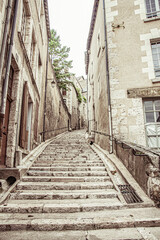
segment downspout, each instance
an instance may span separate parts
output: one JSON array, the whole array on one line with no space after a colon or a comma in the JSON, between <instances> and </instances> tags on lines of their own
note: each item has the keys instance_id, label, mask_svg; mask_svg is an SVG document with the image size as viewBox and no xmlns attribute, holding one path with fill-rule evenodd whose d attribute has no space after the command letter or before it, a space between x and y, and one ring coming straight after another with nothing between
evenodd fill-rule
<instances>
[{"instance_id":1,"label":"downspout","mask_svg":"<svg viewBox=\"0 0 160 240\"><path fill-rule=\"evenodd\" d=\"M0 78L1 80L2 69L4 56L6 47L7 40L7 36L9 27L9 23L11 15L11 4L12 0L8 0L7 10L6 14L6 18L5 22L4 31L2 42L0 56Z\"/></svg>"},{"instance_id":2,"label":"downspout","mask_svg":"<svg viewBox=\"0 0 160 240\"><path fill-rule=\"evenodd\" d=\"M106 73L107 89L108 105L108 109L109 125L109 136L110 150L110 154L113 153L113 139L112 122L111 105L111 101L110 84L109 68L108 55L108 51L107 34L106 17L106 11L105 4L105 0L103 0L103 4L104 20L104 28L105 42L105 46L106 52L105 50L106 62Z\"/></svg>"},{"instance_id":3,"label":"downspout","mask_svg":"<svg viewBox=\"0 0 160 240\"><path fill-rule=\"evenodd\" d=\"M12 52L14 36L16 25L17 14L18 10L18 6L19 0L16 0L14 14L12 29L10 41L8 54L7 59L7 64L6 69L4 82L2 96L2 101L0 111L0 137L2 137L2 130L3 122L5 114L6 105L7 97L8 87L9 75L11 62Z\"/></svg>"},{"instance_id":4,"label":"downspout","mask_svg":"<svg viewBox=\"0 0 160 240\"><path fill-rule=\"evenodd\" d=\"M45 141L45 127L46 113L46 105L47 91L47 85L48 71L48 67L49 53L49 49L48 51L49 45L49 40L48 38L47 47L47 54L46 69L46 74L45 89L44 104L44 109L43 124L43 141Z\"/></svg>"}]
</instances>

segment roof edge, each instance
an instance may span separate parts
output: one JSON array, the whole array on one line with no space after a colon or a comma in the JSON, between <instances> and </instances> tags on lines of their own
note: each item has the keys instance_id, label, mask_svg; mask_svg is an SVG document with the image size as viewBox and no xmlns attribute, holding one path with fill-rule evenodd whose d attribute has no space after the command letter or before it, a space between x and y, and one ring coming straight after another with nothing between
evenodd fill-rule
<instances>
[{"instance_id":1,"label":"roof edge","mask_svg":"<svg viewBox=\"0 0 160 240\"><path fill-rule=\"evenodd\" d=\"M89 52L92 38L95 24L96 16L97 16L97 12L99 4L99 0L95 0L94 3L92 14L90 26L89 33L87 41L87 45L86 58L86 74L88 74L88 70L89 58Z\"/></svg>"},{"instance_id":2,"label":"roof edge","mask_svg":"<svg viewBox=\"0 0 160 240\"><path fill-rule=\"evenodd\" d=\"M48 39L51 37L50 32L50 26L49 13L48 4L48 0L44 0L44 4L45 14L46 23L47 31Z\"/></svg>"}]
</instances>

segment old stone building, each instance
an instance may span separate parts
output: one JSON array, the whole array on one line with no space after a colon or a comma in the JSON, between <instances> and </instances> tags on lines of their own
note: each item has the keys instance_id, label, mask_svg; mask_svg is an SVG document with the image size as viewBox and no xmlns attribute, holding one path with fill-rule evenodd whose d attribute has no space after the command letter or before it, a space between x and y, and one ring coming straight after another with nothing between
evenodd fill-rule
<instances>
[{"instance_id":1,"label":"old stone building","mask_svg":"<svg viewBox=\"0 0 160 240\"><path fill-rule=\"evenodd\" d=\"M69 128L70 130L71 122L71 115L63 99L63 97L57 83L56 77L55 76L53 67L50 60L49 59L48 66L48 75L47 82L46 101L46 106L45 113L46 111L45 118L45 139L48 139L54 136L63 132L68 131Z\"/></svg>"},{"instance_id":2,"label":"old stone building","mask_svg":"<svg viewBox=\"0 0 160 240\"><path fill-rule=\"evenodd\" d=\"M86 127L87 117L87 88L86 81L83 76L79 77L77 77L73 76L72 78L71 76L71 82L74 84L69 84L68 87L69 88L68 91L64 90L62 90L62 92L63 98L69 111L71 115L71 127L73 130L78 129L84 128Z\"/></svg>"},{"instance_id":3,"label":"old stone building","mask_svg":"<svg viewBox=\"0 0 160 240\"><path fill-rule=\"evenodd\" d=\"M48 44L50 33L48 10L47 0L8 0L6 1L0 1L0 30L1 32L0 39L0 100L1 110L0 114L1 120L1 153L0 166L4 168L8 167L13 168L20 164L23 158L42 141L61 132L66 131L66 126L68 130L69 118L69 114L63 103L62 97L56 86L54 91L51 90L50 79L54 80L54 72L50 65L50 61L48 57ZM62 114L54 121L55 112ZM56 95L56 100L49 105L50 99L55 100ZM62 129L56 132L52 130L56 128Z\"/></svg>"},{"instance_id":4,"label":"old stone building","mask_svg":"<svg viewBox=\"0 0 160 240\"><path fill-rule=\"evenodd\" d=\"M95 0L87 44L86 61L86 71L88 75L88 95L89 117L88 122L90 135L95 138L95 142L100 144L104 148L113 151L113 139L115 138L141 145L154 149L160 149L160 127L159 123L160 101L160 2L157 0L133 0L129 1L111 0Z\"/></svg>"}]
</instances>

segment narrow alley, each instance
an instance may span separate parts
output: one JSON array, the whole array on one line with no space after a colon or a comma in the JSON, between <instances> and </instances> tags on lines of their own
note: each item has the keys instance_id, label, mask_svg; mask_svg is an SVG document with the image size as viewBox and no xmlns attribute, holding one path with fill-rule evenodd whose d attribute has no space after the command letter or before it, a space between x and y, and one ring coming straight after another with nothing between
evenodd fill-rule
<instances>
[{"instance_id":1,"label":"narrow alley","mask_svg":"<svg viewBox=\"0 0 160 240\"><path fill-rule=\"evenodd\" d=\"M140 188L127 170L123 170L124 176L120 173L117 166L112 162L112 159L107 159L101 151L97 149L95 145L90 145L85 137L85 130L60 134L50 143L46 147L34 161L31 166L0 207L0 240L6 240L10 239L17 240L26 239L69 240L134 240L140 240L144 239L149 240L156 240L160 239L160 210L155 207L153 203ZM132 191L124 192L120 186L128 186L132 187Z\"/></svg>"}]
</instances>

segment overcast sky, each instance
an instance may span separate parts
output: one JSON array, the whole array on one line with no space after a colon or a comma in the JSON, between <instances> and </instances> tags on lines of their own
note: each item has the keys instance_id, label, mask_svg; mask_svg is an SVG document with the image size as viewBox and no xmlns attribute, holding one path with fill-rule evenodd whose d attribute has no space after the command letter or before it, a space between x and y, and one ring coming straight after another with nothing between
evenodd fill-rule
<instances>
[{"instance_id":1,"label":"overcast sky","mask_svg":"<svg viewBox=\"0 0 160 240\"><path fill-rule=\"evenodd\" d=\"M77 77L82 76L86 77L85 75L84 52L86 51L86 47L89 30L90 23L94 0L48 0L49 7L50 27L51 29L54 28L60 36L62 45L66 45L66 46L71 48L69 60L73 60L73 67L71 71L76 74Z\"/></svg>"}]
</instances>

